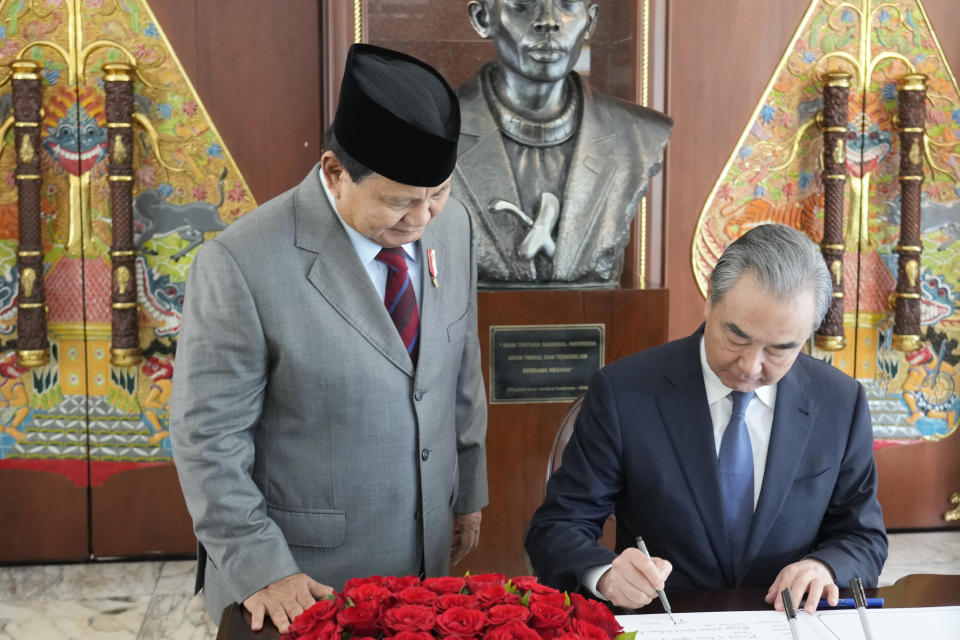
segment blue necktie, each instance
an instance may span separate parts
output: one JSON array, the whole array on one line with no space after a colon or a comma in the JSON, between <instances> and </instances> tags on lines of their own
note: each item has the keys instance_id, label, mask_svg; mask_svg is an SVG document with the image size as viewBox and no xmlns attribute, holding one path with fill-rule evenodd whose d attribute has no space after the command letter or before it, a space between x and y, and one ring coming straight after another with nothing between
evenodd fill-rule
<instances>
[{"instance_id":1,"label":"blue necktie","mask_svg":"<svg viewBox=\"0 0 960 640\"><path fill-rule=\"evenodd\" d=\"M753 517L754 475L753 458L750 437L745 421L745 411L755 392L732 391L731 395L733 400L733 409L730 420L722 437L718 462L724 521L730 542L731 564L735 571L739 565Z\"/></svg>"}]
</instances>

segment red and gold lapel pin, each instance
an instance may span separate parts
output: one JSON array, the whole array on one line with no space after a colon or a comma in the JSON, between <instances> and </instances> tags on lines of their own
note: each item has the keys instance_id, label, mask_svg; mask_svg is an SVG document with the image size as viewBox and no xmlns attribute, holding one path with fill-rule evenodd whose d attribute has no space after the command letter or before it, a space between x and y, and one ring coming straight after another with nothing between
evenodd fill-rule
<instances>
[{"instance_id":1,"label":"red and gold lapel pin","mask_svg":"<svg viewBox=\"0 0 960 640\"><path fill-rule=\"evenodd\" d=\"M438 270L436 258L436 249L428 249L428 262L429 270L434 287L439 289L438 274Z\"/></svg>"}]
</instances>

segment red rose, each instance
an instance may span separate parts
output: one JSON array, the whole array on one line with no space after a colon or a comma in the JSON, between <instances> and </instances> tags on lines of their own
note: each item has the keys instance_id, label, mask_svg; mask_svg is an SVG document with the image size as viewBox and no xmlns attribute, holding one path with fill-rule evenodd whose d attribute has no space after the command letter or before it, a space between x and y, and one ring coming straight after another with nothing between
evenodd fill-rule
<instances>
[{"instance_id":1,"label":"red rose","mask_svg":"<svg viewBox=\"0 0 960 640\"><path fill-rule=\"evenodd\" d=\"M430 633L422 631L402 631L397 633L393 636L384 640L435 640Z\"/></svg>"},{"instance_id":2,"label":"red rose","mask_svg":"<svg viewBox=\"0 0 960 640\"><path fill-rule=\"evenodd\" d=\"M571 621L570 630L580 636L584 640L612 640L605 631L593 624L582 620L575 619Z\"/></svg>"},{"instance_id":3,"label":"red rose","mask_svg":"<svg viewBox=\"0 0 960 640\"><path fill-rule=\"evenodd\" d=\"M481 585L479 589L470 588L471 593L475 595L482 608L486 609L494 605L500 604L504 603L504 599L507 594L504 590L502 586L491 584Z\"/></svg>"},{"instance_id":4,"label":"red rose","mask_svg":"<svg viewBox=\"0 0 960 640\"><path fill-rule=\"evenodd\" d=\"M564 609L540 602L535 602L530 605L531 617L530 622L530 626L543 635L547 631L565 630L570 620L570 614L572 609Z\"/></svg>"},{"instance_id":5,"label":"red rose","mask_svg":"<svg viewBox=\"0 0 960 640\"><path fill-rule=\"evenodd\" d=\"M379 624L382 613L382 606L379 600L362 600L349 607L344 608L337 616L338 623L354 637L367 635L375 637L380 635L381 629Z\"/></svg>"},{"instance_id":6,"label":"red rose","mask_svg":"<svg viewBox=\"0 0 960 640\"><path fill-rule=\"evenodd\" d=\"M412 587L419 586L420 584L420 579L416 576L395 577L391 576L383 579L382 585L391 591L396 592Z\"/></svg>"},{"instance_id":7,"label":"red rose","mask_svg":"<svg viewBox=\"0 0 960 640\"><path fill-rule=\"evenodd\" d=\"M342 628L333 622L328 620L320 623L309 632L298 636L298 640L340 640L342 633Z\"/></svg>"},{"instance_id":8,"label":"red rose","mask_svg":"<svg viewBox=\"0 0 960 640\"><path fill-rule=\"evenodd\" d=\"M536 594L559 593L556 589L540 583L535 576L518 576L511 579L512 584L517 587L519 591L524 592L529 591Z\"/></svg>"},{"instance_id":9,"label":"red rose","mask_svg":"<svg viewBox=\"0 0 960 640\"><path fill-rule=\"evenodd\" d=\"M440 595L435 601L434 606L438 613L440 613L452 607L462 607L475 609L479 609L480 605L476 597L465 594L453 593Z\"/></svg>"},{"instance_id":10,"label":"red rose","mask_svg":"<svg viewBox=\"0 0 960 640\"><path fill-rule=\"evenodd\" d=\"M404 631L430 631L434 625L436 617L432 607L402 604L386 610L383 615L383 622L385 627L397 633Z\"/></svg>"},{"instance_id":11,"label":"red rose","mask_svg":"<svg viewBox=\"0 0 960 640\"><path fill-rule=\"evenodd\" d=\"M341 604L338 598L330 597L326 597L316 602L310 607L294 618L289 628L289 633L300 635L308 633L322 622L332 620L340 608Z\"/></svg>"},{"instance_id":12,"label":"red rose","mask_svg":"<svg viewBox=\"0 0 960 640\"><path fill-rule=\"evenodd\" d=\"M587 599L575 593L570 595L575 618L592 624L600 628L612 639L621 633L623 629L612 612L604 603L594 600Z\"/></svg>"},{"instance_id":13,"label":"red rose","mask_svg":"<svg viewBox=\"0 0 960 640\"><path fill-rule=\"evenodd\" d=\"M440 614L436 619L438 629L446 635L464 637L471 637L480 633L488 623L486 615L479 610L462 607L453 607Z\"/></svg>"},{"instance_id":14,"label":"red rose","mask_svg":"<svg viewBox=\"0 0 960 640\"><path fill-rule=\"evenodd\" d=\"M345 589L344 595L355 603L367 600L390 601L392 594L388 589L378 584L372 583L364 583L350 589Z\"/></svg>"},{"instance_id":15,"label":"red rose","mask_svg":"<svg viewBox=\"0 0 960 640\"><path fill-rule=\"evenodd\" d=\"M502 604L509 604L520 605L522 602L522 598L519 594L511 593L505 593Z\"/></svg>"},{"instance_id":16,"label":"red rose","mask_svg":"<svg viewBox=\"0 0 960 640\"><path fill-rule=\"evenodd\" d=\"M463 590L465 583L464 579L459 577L435 577L433 578L427 578L422 581L422 586L433 591L439 595L460 593Z\"/></svg>"},{"instance_id":17,"label":"red rose","mask_svg":"<svg viewBox=\"0 0 960 640\"><path fill-rule=\"evenodd\" d=\"M375 576L377 575L363 578L352 578L346 581L343 591L346 592L346 591L360 586L366 584L382 585L384 580L383 576Z\"/></svg>"},{"instance_id":18,"label":"red rose","mask_svg":"<svg viewBox=\"0 0 960 640\"><path fill-rule=\"evenodd\" d=\"M394 595L397 601L406 604L413 604L431 606L435 603L437 596L433 591L419 586L414 586L398 591Z\"/></svg>"},{"instance_id":19,"label":"red rose","mask_svg":"<svg viewBox=\"0 0 960 640\"><path fill-rule=\"evenodd\" d=\"M565 609L569 607L567 603L567 597L565 593L557 592L555 591L551 593L531 593L529 600L529 604L539 603L549 605L558 608Z\"/></svg>"},{"instance_id":20,"label":"red rose","mask_svg":"<svg viewBox=\"0 0 960 640\"><path fill-rule=\"evenodd\" d=\"M488 619L492 625L500 625L509 622L513 622L526 623L531 614L530 610L526 607L514 604L505 604L501 605L496 605L490 608L487 612Z\"/></svg>"},{"instance_id":21,"label":"red rose","mask_svg":"<svg viewBox=\"0 0 960 640\"><path fill-rule=\"evenodd\" d=\"M535 631L531 629L524 624L516 622L509 622L502 625L489 629L484 635L483 640L541 640L540 635Z\"/></svg>"},{"instance_id":22,"label":"red rose","mask_svg":"<svg viewBox=\"0 0 960 640\"><path fill-rule=\"evenodd\" d=\"M504 574L496 573L489 573L485 574L476 574L464 576L465 583L470 593L475 593L481 589L484 585L493 585L502 587L505 583L505 578Z\"/></svg>"}]
</instances>

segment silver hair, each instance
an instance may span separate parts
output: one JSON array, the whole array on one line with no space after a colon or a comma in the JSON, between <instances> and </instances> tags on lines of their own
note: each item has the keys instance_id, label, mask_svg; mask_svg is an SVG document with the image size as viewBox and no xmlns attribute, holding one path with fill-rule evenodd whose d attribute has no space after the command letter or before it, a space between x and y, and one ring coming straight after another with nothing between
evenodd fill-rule
<instances>
[{"instance_id":1,"label":"silver hair","mask_svg":"<svg viewBox=\"0 0 960 640\"><path fill-rule=\"evenodd\" d=\"M816 312L813 329L819 327L830 305L833 292L832 278L820 251L807 235L789 226L780 224L763 224L750 230L734 242L723 252L710 276L710 305L715 306L745 271L753 273L763 288L778 299L785 299L805 291L812 291L816 302Z\"/></svg>"}]
</instances>

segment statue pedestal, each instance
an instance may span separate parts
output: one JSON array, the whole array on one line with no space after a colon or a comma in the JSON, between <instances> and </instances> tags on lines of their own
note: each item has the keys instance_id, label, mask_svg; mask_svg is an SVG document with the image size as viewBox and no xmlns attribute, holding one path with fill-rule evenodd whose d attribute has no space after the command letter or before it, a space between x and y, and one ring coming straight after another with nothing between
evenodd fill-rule
<instances>
[{"instance_id":1,"label":"statue pedestal","mask_svg":"<svg viewBox=\"0 0 960 640\"><path fill-rule=\"evenodd\" d=\"M498 572L511 576L527 574L522 545L523 530L543 498L547 460L556 432L574 397L581 394L579 379L585 387L598 367L667 340L668 291L664 290L543 290L480 291L478 295L478 326L488 403L487 461L491 504L484 510L479 547L460 564L451 568L452 574Z\"/></svg>"}]
</instances>

